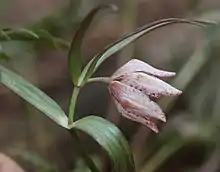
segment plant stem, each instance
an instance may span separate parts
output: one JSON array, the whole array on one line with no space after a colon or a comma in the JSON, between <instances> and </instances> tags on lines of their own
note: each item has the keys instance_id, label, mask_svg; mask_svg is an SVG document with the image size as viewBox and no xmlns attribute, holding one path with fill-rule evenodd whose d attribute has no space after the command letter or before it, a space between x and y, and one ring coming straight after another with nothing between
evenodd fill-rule
<instances>
[{"instance_id":1,"label":"plant stem","mask_svg":"<svg viewBox=\"0 0 220 172\"><path fill-rule=\"evenodd\" d=\"M78 95L80 90L80 87L75 86L71 99L70 105L69 108L69 125L70 125L74 122L75 108L77 100ZM86 83L99 82L109 83L110 78L108 77L96 77L98 78L94 78L88 79L90 80Z\"/></svg>"},{"instance_id":2,"label":"plant stem","mask_svg":"<svg viewBox=\"0 0 220 172\"><path fill-rule=\"evenodd\" d=\"M100 172L100 171L96 166L91 158L89 157L87 152L85 151L84 146L80 140L80 139L77 133L74 129L70 129L72 130L69 130L69 132L72 138L76 144L77 149L81 155L85 162L92 172Z\"/></svg>"},{"instance_id":3,"label":"plant stem","mask_svg":"<svg viewBox=\"0 0 220 172\"><path fill-rule=\"evenodd\" d=\"M77 149L87 165L90 169L93 172L99 172L99 170L96 166L93 161L88 155L88 154L85 150L83 144L81 142L79 137L77 133L74 129L70 129L69 132L72 138L76 144L77 148ZM74 123L74 118L75 110L77 99L80 89L80 87L75 87L73 91L73 93L71 99L69 110L69 123L70 125Z\"/></svg>"},{"instance_id":4,"label":"plant stem","mask_svg":"<svg viewBox=\"0 0 220 172\"><path fill-rule=\"evenodd\" d=\"M69 124L72 124L74 121L75 108L77 100L77 99L80 89L79 87L75 87L72 95L70 104L69 109Z\"/></svg>"},{"instance_id":5,"label":"plant stem","mask_svg":"<svg viewBox=\"0 0 220 172\"><path fill-rule=\"evenodd\" d=\"M88 83L99 82L107 83L107 85L110 81L110 78L108 77L94 77L96 78L92 78L88 80L86 84Z\"/></svg>"},{"instance_id":6,"label":"plant stem","mask_svg":"<svg viewBox=\"0 0 220 172\"><path fill-rule=\"evenodd\" d=\"M74 129L70 129L69 132L72 138L76 144L77 148L77 149L81 155L85 162L92 172L100 172L100 171L96 166L93 161L88 155L88 154L85 150L83 144L81 142L79 137L77 133ZM74 90L73 91L69 108L69 125L73 125L74 121L75 110L77 99L80 89L80 87L75 86ZM105 77L101 77L99 78L94 78L90 79L87 83L92 82L102 82L109 83L109 78Z\"/></svg>"}]
</instances>

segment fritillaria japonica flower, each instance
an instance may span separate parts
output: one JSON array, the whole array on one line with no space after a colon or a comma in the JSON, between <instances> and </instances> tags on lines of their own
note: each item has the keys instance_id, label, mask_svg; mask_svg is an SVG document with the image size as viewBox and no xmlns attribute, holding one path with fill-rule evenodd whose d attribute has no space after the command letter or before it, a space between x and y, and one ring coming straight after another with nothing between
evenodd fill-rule
<instances>
[{"instance_id":1,"label":"fritillaria japonica flower","mask_svg":"<svg viewBox=\"0 0 220 172\"><path fill-rule=\"evenodd\" d=\"M156 124L156 120L160 120L166 123L166 119L165 115L161 109L151 98L158 98L162 96L179 96L182 92L163 81L159 78L171 77L175 76L175 72L169 72L157 69L142 61L135 59L133 59L117 70L112 76L110 80L109 86L109 90L116 105L119 112L125 117L129 119L140 123L148 127L154 131L154 132L158 133L158 128Z\"/></svg>"}]
</instances>

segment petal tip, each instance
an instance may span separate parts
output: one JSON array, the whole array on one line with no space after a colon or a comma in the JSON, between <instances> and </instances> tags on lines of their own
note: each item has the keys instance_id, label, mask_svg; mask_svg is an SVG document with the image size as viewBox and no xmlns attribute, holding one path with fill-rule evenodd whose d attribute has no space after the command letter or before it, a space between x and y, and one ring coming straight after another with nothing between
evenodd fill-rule
<instances>
[{"instance_id":1,"label":"petal tip","mask_svg":"<svg viewBox=\"0 0 220 172\"><path fill-rule=\"evenodd\" d=\"M181 95L182 93L182 91L177 89L176 90L176 91L174 95L177 96Z\"/></svg>"},{"instance_id":2,"label":"petal tip","mask_svg":"<svg viewBox=\"0 0 220 172\"><path fill-rule=\"evenodd\" d=\"M164 122L166 122L166 116L164 115L162 116L161 116L160 120Z\"/></svg>"},{"instance_id":3,"label":"petal tip","mask_svg":"<svg viewBox=\"0 0 220 172\"><path fill-rule=\"evenodd\" d=\"M156 73L152 74L153 76L161 78L170 78L176 76L176 73L174 72L165 71L161 70L158 70Z\"/></svg>"},{"instance_id":4,"label":"petal tip","mask_svg":"<svg viewBox=\"0 0 220 172\"><path fill-rule=\"evenodd\" d=\"M176 73L174 72L166 72L166 76L168 77L172 77L176 76Z\"/></svg>"},{"instance_id":5,"label":"petal tip","mask_svg":"<svg viewBox=\"0 0 220 172\"><path fill-rule=\"evenodd\" d=\"M180 92L178 93L179 95L183 93L182 92L181 90L177 90Z\"/></svg>"},{"instance_id":6,"label":"petal tip","mask_svg":"<svg viewBox=\"0 0 220 172\"><path fill-rule=\"evenodd\" d=\"M156 126L155 128L151 128L151 130L155 132L157 135L159 132L159 130Z\"/></svg>"}]
</instances>

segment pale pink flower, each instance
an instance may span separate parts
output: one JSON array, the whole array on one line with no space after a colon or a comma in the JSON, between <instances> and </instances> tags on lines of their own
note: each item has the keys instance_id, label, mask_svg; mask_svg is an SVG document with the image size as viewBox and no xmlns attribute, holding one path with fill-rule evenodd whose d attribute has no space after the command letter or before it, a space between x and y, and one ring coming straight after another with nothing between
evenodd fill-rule
<instances>
[{"instance_id":1,"label":"pale pink flower","mask_svg":"<svg viewBox=\"0 0 220 172\"><path fill-rule=\"evenodd\" d=\"M163 81L158 78L171 77L175 76L175 72L169 72L157 69L151 66L146 63L136 59L131 60L119 69L112 75L111 80L109 85L109 89L112 96L119 112L125 117L131 120L141 123L146 126L153 130L154 132L158 133L158 128L156 124L156 120L160 120L166 123L166 119L165 115L161 109L155 102L150 99L153 98L157 98L163 96L176 96L181 94L182 92Z\"/></svg>"}]
</instances>

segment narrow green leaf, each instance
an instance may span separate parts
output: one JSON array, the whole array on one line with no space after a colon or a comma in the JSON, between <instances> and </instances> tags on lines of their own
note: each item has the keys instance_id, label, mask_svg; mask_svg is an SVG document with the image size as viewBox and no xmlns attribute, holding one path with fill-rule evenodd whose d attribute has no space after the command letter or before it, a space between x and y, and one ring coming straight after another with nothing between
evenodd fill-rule
<instances>
[{"instance_id":1,"label":"narrow green leaf","mask_svg":"<svg viewBox=\"0 0 220 172\"><path fill-rule=\"evenodd\" d=\"M89 116L76 121L72 126L72 127L80 130L90 135L93 139L97 141L102 148L107 152L112 163L113 169L117 172L133 172L135 171L134 166L133 157L128 143L125 138L121 132L115 125L104 119L96 116Z\"/></svg>"},{"instance_id":2,"label":"narrow green leaf","mask_svg":"<svg viewBox=\"0 0 220 172\"><path fill-rule=\"evenodd\" d=\"M37 34L30 30L22 28L18 28L20 29L10 30L10 29L4 32L8 35L8 37L11 39L16 40L14 39L23 40L35 39L38 40L39 38L39 36Z\"/></svg>"},{"instance_id":3,"label":"narrow green leaf","mask_svg":"<svg viewBox=\"0 0 220 172\"><path fill-rule=\"evenodd\" d=\"M70 43L61 38L53 37L55 36L51 35L48 31L41 29L37 29L39 30L34 30L35 33L39 36L39 40L41 41L45 41L47 44L48 45L52 48L58 49L59 48L68 48L69 50L70 46Z\"/></svg>"},{"instance_id":4,"label":"narrow green leaf","mask_svg":"<svg viewBox=\"0 0 220 172\"><path fill-rule=\"evenodd\" d=\"M85 83L92 75L103 62L115 53L117 52L126 46L139 38L144 35L154 30L162 27L168 25L178 23L183 23L187 24L201 26L199 27L206 25L211 25L216 24L211 22L196 21L184 19L172 18L168 18L170 19L165 19L154 22L151 23L146 25L127 35L126 35L109 46L105 48L102 52L94 57L87 65L83 70L81 75L79 79L78 85L81 85Z\"/></svg>"},{"instance_id":5,"label":"narrow green leaf","mask_svg":"<svg viewBox=\"0 0 220 172\"><path fill-rule=\"evenodd\" d=\"M43 92L24 79L18 75L7 69L2 66L0 66L0 82L4 85L10 89L15 93L44 113L50 118L58 124L65 128L68 128L68 119L64 112L57 103Z\"/></svg>"},{"instance_id":6,"label":"narrow green leaf","mask_svg":"<svg viewBox=\"0 0 220 172\"><path fill-rule=\"evenodd\" d=\"M81 73L83 66L83 59L81 55L81 47L83 38L93 19L98 12L103 9L109 8L113 10L115 9L115 6L109 5L102 5L93 9L85 18L80 25L74 37L73 38L69 52L68 58L68 62L70 74L72 78L74 84L77 85L78 79Z\"/></svg>"},{"instance_id":7,"label":"narrow green leaf","mask_svg":"<svg viewBox=\"0 0 220 172\"><path fill-rule=\"evenodd\" d=\"M58 46L54 40L54 38L48 31L41 29L37 30L35 32L38 36L40 40L42 40L46 41L49 46L54 48L58 48L56 47Z\"/></svg>"},{"instance_id":8,"label":"narrow green leaf","mask_svg":"<svg viewBox=\"0 0 220 172\"><path fill-rule=\"evenodd\" d=\"M10 29L6 29L0 30L0 41L12 41L10 40L17 41L45 41L46 44L53 48L68 48L68 50L70 46L69 42L65 41L64 39L55 37L52 35L47 31L42 29L32 30L25 29L21 28L22 29L14 29L16 30Z\"/></svg>"}]
</instances>

